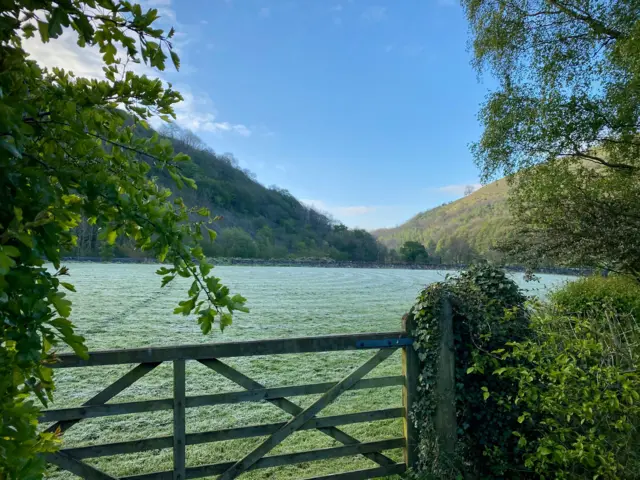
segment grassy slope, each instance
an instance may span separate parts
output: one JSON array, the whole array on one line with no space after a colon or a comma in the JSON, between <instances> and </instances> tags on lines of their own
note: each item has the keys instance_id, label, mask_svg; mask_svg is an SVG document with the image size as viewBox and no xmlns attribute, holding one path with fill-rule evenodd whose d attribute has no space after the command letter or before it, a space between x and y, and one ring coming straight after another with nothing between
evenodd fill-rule
<instances>
[{"instance_id":1,"label":"grassy slope","mask_svg":"<svg viewBox=\"0 0 640 480\"><path fill-rule=\"evenodd\" d=\"M508 234L510 219L506 202L508 187L506 180L502 179L485 186L467 196L455 201L418 214L407 222L395 228L383 229L372 232L378 240L390 248L398 248L405 242L410 240L419 241L426 245L432 240L436 243L443 238L463 237L471 244L478 253L486 255L496 240L501 238Z\"/></svg>"}]
</instances>

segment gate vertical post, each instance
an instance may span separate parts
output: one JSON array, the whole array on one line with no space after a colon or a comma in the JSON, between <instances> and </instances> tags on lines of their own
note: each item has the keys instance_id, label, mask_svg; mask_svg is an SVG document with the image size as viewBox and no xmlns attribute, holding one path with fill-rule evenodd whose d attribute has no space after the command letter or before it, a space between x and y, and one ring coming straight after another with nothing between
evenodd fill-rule
<instances>
[{"instance_id":1,"label":"gate vertical post","mask_svg":"<svg viewBox=\"0 0 640 480\"><path fill-rule=\"evenodd\" d=\"M418 444L418 438L416 424L411 418L412 410L417 398L418 381L420 368L418 355L413 345L407 345L402 348L402 372L404 377L403 394L403 404L405 411L405 415L403 419L403 427L405 441L404 458L407 469L414 468L417 466L418 454L417 448ZM412 337L414 320L412 314L407 314L403 317L402 324L403 331L408 335Z\"/></svg>"},{"instance_id":2,"label":"gate vertical post","mask_svg":"<svg viewBox=\"0 0 640 480\"><path fill-rule=\"evenodd\" d=\"M173 411L173 480L185 480L186 469L185 465L186 449L185 418L186 396L185 359L178 359L173 361L173 397L174 402Z\"/></svg>"},{"instance_id":3,"label":"gate vertical post","mask_svg":"<svg viewBox=\"0 0 640 480\"><path fill-rule=\"evenodd\" d=\"M436 384L437 401L434 420L435 428L441 451L449 458L453 458L456 443L457 431L455 388L455 359L452 306L450 298L443 297L439 328L441 333L440 340Z\"/></svg>"}]
</instances>

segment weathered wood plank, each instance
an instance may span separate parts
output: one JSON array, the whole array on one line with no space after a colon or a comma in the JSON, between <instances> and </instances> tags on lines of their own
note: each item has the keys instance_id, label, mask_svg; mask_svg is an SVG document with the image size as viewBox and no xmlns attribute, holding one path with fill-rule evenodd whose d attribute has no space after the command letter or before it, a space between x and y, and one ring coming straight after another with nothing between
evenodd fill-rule
<instances>
[{"instance_id":1,"label":"weathered wood plank","mask_svg":"<svg viewBox=\"0 0 640 480\"><path fill-rule=\"evenodd\" d=\"M264 386L226 364L216 359L212 360L201 360L200 362L213 370L243 387L249 389L257 389L264 388ZM359 443L359 440L337 428L333 427L318 429L323 433L332 438L346 445ZM294 416L300 414L303 410L301 407L286 398L272 398L267 400L284 411ZM380 465L387 465L395 463L391 459L378 452L366 453L366 457ZM378 377L380 378L363 380L359 381L352 389L356 389L358 385L368 385L370 380L381 381L382 378L390 378L388 377ZM401 382L400 385L404 384L404 377L394 377ZM336 385L332 381L332 387Z\"/></svg>"},{"instance_id":2,"label":"weathered wood plank","mask_svg":"<svg viewBox=\"0 0 640 480\"><path fill-rule=\"evenodd\" d=\"M159 363L142 363L144 364L138 365L83 404L83 406L96 405L103 404L127 388L159 365ZM59 429L64 432L79 421L79 419L56 423L45 430L48 432L54 432Z\"/></svg>"},{"instance_id":3,"label":"weathered wood plank","mask_svg":"<svg viewBox=\"0 0 640 480\"><path fill-rule=\"evenodd\" d=\"M398 448L402 448L404 441L402 437L393 439L336 447L264 457L255 462L248 470L253 470L294 464L306 462L336 458ZM187 468L186 479L193 479L207 476L218 475L234 465L234 461ZM171 472L154 472L154 473L124 477L119 480L171 480Z\"/></svg>"},{"instance_id":4,"label":"weathered wood plank","mask_svg":"<svg viewBox=\"0 0 640 480\"><path fill-rule=\"evenodd\" d=\"M254 402L266 400L276 404L283 395L290 396L299 396L324 393L334 386L337 382L325 382L327 383L311 384L287 387L263 388L247 391L195 396L186 398L186 408L244 402ZM55 421L69 421L76 422L84 418L88 418L173 409L173 398L153 400L95 405L52 410L43 410L40 418L40 422ZM403 376L389 376L361 380L351 390L399 386L404 384Z\"/></svg>"},{"instance_id":5,"label":"weathered wood plank","mask_svg":"<svg viewBox=\"0 0 640 480\"><path fill-rule=\"evenodd\" d=\"M72 448L61 450L79 459L101 457L167 448L171 448L173 444L173 436L167 436L148 439L91 446ZM191 445L270 435L284 426L286 422L275 423L202 432L186 435L186 445ZM305 430L318 429L343 425L384 420L404 417L404 408L399 407L372 411L313 418L298 430Z\"/></svg>"},{"instance_id":6,"label":"weathered wood plank","mask_svg":"<svg viewBox=\"0 0 640 480\"><path fill-rule=\"evenodd\" d=\"M173 413L173 463L174 467L173 474L173 480L185 480L185 475L186 443L185 434L186 430L185 426L186 390L185 365L185 360L173 360L173 394L174 398Z\"/></svg>"},{"instance_id":7,"label":"weathered wood plank","mask_svg":"<svg viewBox=\"0 0 640 480\"><path fill-rule=\"evenodd\" d=\"M403 403L406 413L403 422L403 431L406 442L404 450L404 458L407 468L412 468L417 465L418 457L418 434L416 425L410 416L418 395L417 390L420 372L420 361L417 353L412 344L403 348L402 353L402 369L405 379L405 383L403 387ZM403 328L410 336L413 332L414 324L414 320L412 316L408 314L403 319Z\"/></svg>"},{"instance_id":8,"label":"weathered wood plank","mask_svg":"<svg viewBox=\"0 0 640 480\"><path fill-rule=\"evenodd\" d=\"M160 437L122 442L118 442L81 447L70 448L61 450L70 454L79 459L92 458L116 455L133 453L159 449L169 448L173 448L173 436L164 436Z\"/></svg>"},{"instance_id":9,"label":"weathered wood plank","mask_svg":"<svg viewBox=\"0 0 640 480\"><path fill-rule=\"evenodd\" d=\"M441 452L449 458L453 458L457 436L457 423L455 397L455 359L452 306L449 298L443 298L439 323L440 337L439 354L435 389L437 398L434 419L434 425Z\"/></svg>"},{"instance_id":10,"label":"weathered wood plank","mask_svg":"<svg viewBox=\"0 0 640 480\"><path fill-rule=\"evenodd\" d=\"M305 480L364 480L382 477L392 475L400 475L406 471L406 465L403 463L398 463L393 465L360 470L335 474L331 474L327 475L308 478Z\"/></svg>"},{"instance_id":11,"label":"weathered wood plank","mask_svg":"<svg viewBox=\"0 0 640 480\"><path fill-rule=\"evenodd\" d=\"M394 350L388 349L378 351L374 356L342 380L311 405L305 409L291 420L283 427L269 437L265 441L223 473L218 480L232 480L245 471L299 428L351 387L392 354ZM346 447L357 447L361 444Z\"/></svg>"},{"instance_id":12,"label":"weathered wood plank","mask_svg":"<svg viewBox=\"0 0 640 480\"><path fill-rule=\"evenodd\" d=\"M111 476L89 465L79 461L68 453L62 452L57 452L45 455L48 462L58 466L85 479L98 480L117 480L116 477Z\"/></svg>"},{"instance_id":13,"label":"weathered wood plank","mask_svg":"<svg viewBox=\"0 0 640 480\"><path fill-rule=\"evenodd\" d=\"M246 402L256 402L264 400L269 401L285 397L300 396L325 393L330 389L335 386L337 382L326 382L323 383L293 386L288 387L260 388L252 389L242 392L232 392L217 394L200 395L187 398L187 408L211 405ZM381 377L362 380L352 388L354 390L404 385L404 381L402 376L392 376L388 377Z\"/></svg>"},{"instance_id":14,"label":"weathered wood plank","mask_svg":"<svg viewBox=\"0 0 640 480\"><path fill-rule=\"evenodd\" d=\"M144 348L100 351L89 352L89 359L83 359L73 354L58 354L58 362L51 368L61 368L135 363L143 363L172 361L178 359L200 359L266 355L350 350L366 348L380 348L378 347L359 347L357 343L380 340L389 339L400 339L407 338L404 332L395 332L337 335L237 342Z\"/></svg>"},{"instance_id":15,"label":"weathered wood plank","mask_svg":"<svg viewBox=\"0 0 640 480\"><path fill-rule=\"evenodd\" d=\"M41 412L40 422L58 421L79 420L86 418L90 418L123 414L142 413L163 410L168 410L173 408L173 398L166 399L128 402L98 405L91 405L84 407L80 407L52 410L45 410Z\"/></svg>"}]
</instances>

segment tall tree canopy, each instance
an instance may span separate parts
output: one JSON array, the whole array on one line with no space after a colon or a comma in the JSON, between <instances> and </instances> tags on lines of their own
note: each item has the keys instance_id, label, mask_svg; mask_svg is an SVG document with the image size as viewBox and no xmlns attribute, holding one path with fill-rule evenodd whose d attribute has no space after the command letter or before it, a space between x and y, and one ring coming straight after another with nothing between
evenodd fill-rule
<instances>
[{"instance_id":1,"label":"tall tree canopy","mask_svg":"<svg viewBox=\"0 0 640 480\"><path fill-rule=\"evenodd\" d=\"M486 67L499 80L499 88L489 95L480 112L484 130L482 137L472 148L485 180L501 173L508 175L520 171L514 178L519 186L512 201L521 232L518 244L509 247L512 253L526 253L528 244L536 245L546 258L573 263L607 266L640 275L640 234L637 229L638 191L640 167L640 0L463 0L472 33L476 67L481 73ZM528 260L541 258L529 248ZM547 168L527 168L546 161Z\"/></svg>"},{"instance_id":2,"label":"tall tree canopy","mask_svg":"<svg viewBox=\"0 0 640 480\"><path fill-rule=\"evenodd\" d=\"M168 265L159 270L163 285L180 276L194 279L185 298L174 311L186 315L194 313L205 334L215 322L228 326L233 310L245 310L242 296L229 296L229 290L210 274L212 266L205 261L199 242L205 234L216 235L207 225L213 220L206 209L189 208L166 188L160 188L148 174L152 165L171 174L177 187L195 188L195 183L181 172L180 163L189 158L183 154L174 155L169 140L134 135L155 114L166 120L173 116L173 105L182 99L179 93L159 80L125 70L125 64L141 61L161 71L169 58L177 69L180 60L170 45L174 31L165 32L153 25L159 14L123 0L5 1L0 5L0 219L0 469L0 478L12 479L39 478L43 468L41 453L56 447L56 436L37 433L38 406L29 399L34 394L45 404L53 389L52 371L46 366L54 360L54 348L62 341L82 356L86 352L82 338L76 334L70 320L71 304L62 290L74 290L63 278L69 271L60 265L60 251L69 251L75 243L74 228L84 219L100 228L100 237L112 244L119 235L129 237L140 250L149 251ZM104 62L104 80L79 78L61 69L45 70L29 59L21 40L38 35L43 42L55 41L65 30L75 33L79 47L98 47Z\"/></svg>"}]
</instances>

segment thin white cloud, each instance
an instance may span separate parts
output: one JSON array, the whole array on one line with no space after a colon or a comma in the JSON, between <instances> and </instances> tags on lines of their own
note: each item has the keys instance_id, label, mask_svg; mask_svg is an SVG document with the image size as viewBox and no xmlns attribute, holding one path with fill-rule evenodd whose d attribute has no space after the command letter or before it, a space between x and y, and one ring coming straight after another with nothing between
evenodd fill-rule
<instances>
[{"instance_id":1,"label":"thin white cloud","mask_svg":"<svg viewBox=\"0 0 640 480\"><path fill-rule=\"evenodd\" d=\"M330 206L321 200L303 199L301 202L321 212L326 212L339 218L342 217L355 217L375 212L378 207L370 206Z\"/></svg>"},{"instance_id":2,"label":"thin white cloud","mask_svg":"<svg viewBox=\"0 0 640 480\"><path fill-rule=\"evenodd\" d=\"M276 164L275 167L278 170L284 173L286 173L287 170L285 166L281 164Z\"/></svg>"},{"instance_id":3,"label":"thin white cloud","mask_svg":"<svg viewBox=\"0 0 640 480\"><path fill-rule=\"evenodd\" d=\"M370 6L366 8L363 12L361 16L364 20L374 23L377 23L382 21L386 18L387 14L387 8L382 6Z\"/></svg>"},{"instance_id":4,"label":"thin white cloud","mask_svg":"<svg viewBox=\"0 0 640 480\"><path fill-rule=\"evenodd\" d=\"M178 86L185 100L175 107L176 117L176 122L181 126L195 132L208 132L220 134L225 133L233 133L247 137L251 135L251 130L243 124L233 124L227 121L217 121L217 113L210 98L205 94L199 94L196 98L187 87Z\"/></svg>"},{"instance_id":5,"label":"thin white cloud","mask_svg":"<svg viewBox=\"0 0 640 480\"><path fill-rule=\"evenodd\" d=\"M335 12L337 13L342 11L343 10L343 6L340 4L335 4L337 5L333 5L330 9L331 12Z\"/></svg>"},{"instance_id":6,"label":"thin white cloud","mask_svg":"<svg viewBox=\"0 0 640 480\"><path fill-rule=\"evenodd\" d=\"M343 25L342 24L342 19L340 17L337 17L333 18L333 24L337 26Z\"/></svg>"},{"instance_id":7,"label":"thin white cloud","mask_svg":"<svg viewBox=\"0 0 640 480\"><path fill-rule=\"evenodd\" d=\"M203 19L204 20L200 20L200 24L207 25L209 22L208 21Z\"/></svg>"},{"instance_id":8,"label":"thin white cloud","mask_svg":"<svg viewBox=\"0 0 640 480\"><path fill-rule=\"evenodd\" d=\"M395 47L391 44L389 44L384 47L384 52L386 53L390 53L394 48Z\"/></svg>"},{"instance_id":9,"label":"thin white cloud","mask_svg":"<svg viewBox=\"0 0 640 480\"><path fill-rule=\"evenodd\" d=\"M30 54L30 58L38 62L41 66L49 68L59 67L72 72L77 76L98 79L104 79L103 64L102 56L97 47L89 47L81 48L76 45L77 38L76 34L67 29L60 37L45 44L38 38L25 39L23 44L26 51ZM219 121L213 103L207 95L202 93L193 94L188 85L175 85L185 99L174 107L176 114L176 122L181 126L197 132L231 133L247 137L251 135L251 129L242 123L235 124L227 121ZM140 75L145 74L152 78L158 78L165 83L167 82L160 72L141 64L129 63L126 68ZM151 0L144 4L156 8L167 8L170 3L166 0ZM162 124L161 120L153 119L151 123L157 128ZM188 65L183 65L182 71L189 70ZM173 67L167 66L168 70Z\"/></svg>"},{"instance_id":10,"label":"thin white cloud","mask_svg":"<svg viewBox=\"0 0 640 480\"><path fill-rule=\"evenodd\" d=\"M466 184L453 184L434 188L429 190L433 191L453 195L457 195L459 196L464 195L465 191L470 186L474 192L483 186L479 183L468 183Z\"/></svg>"},{"instance_id":11,"label":"thin white cloud","mask_svg":"<svg viewBox=\"0 0 640 480\"><path fill-rule=\"evenodd\" d=\"M266 18L270 17L271 13L271 9L268 7L262 7L259 12L259 15L264 18Z\"/></svg>"},{"instance_id":12,"label":"thin white cloud","mask_svg":"<svg viewBox=\"0 0 640 480\"><path fill-rule=\"evenodd\" d=\"M81 48L76 45L77 37L76 35L67 30L58 38L47 43L42 43L38 36L23 41L23 45L25 49L30 55L30 59L37 61L40 65L48 68L57 67L63 68L67 71L71 71L78 76L96 79L103 79L104 77L102 56L97 48L91 47Z\"/></svg>"}]
</instances>

